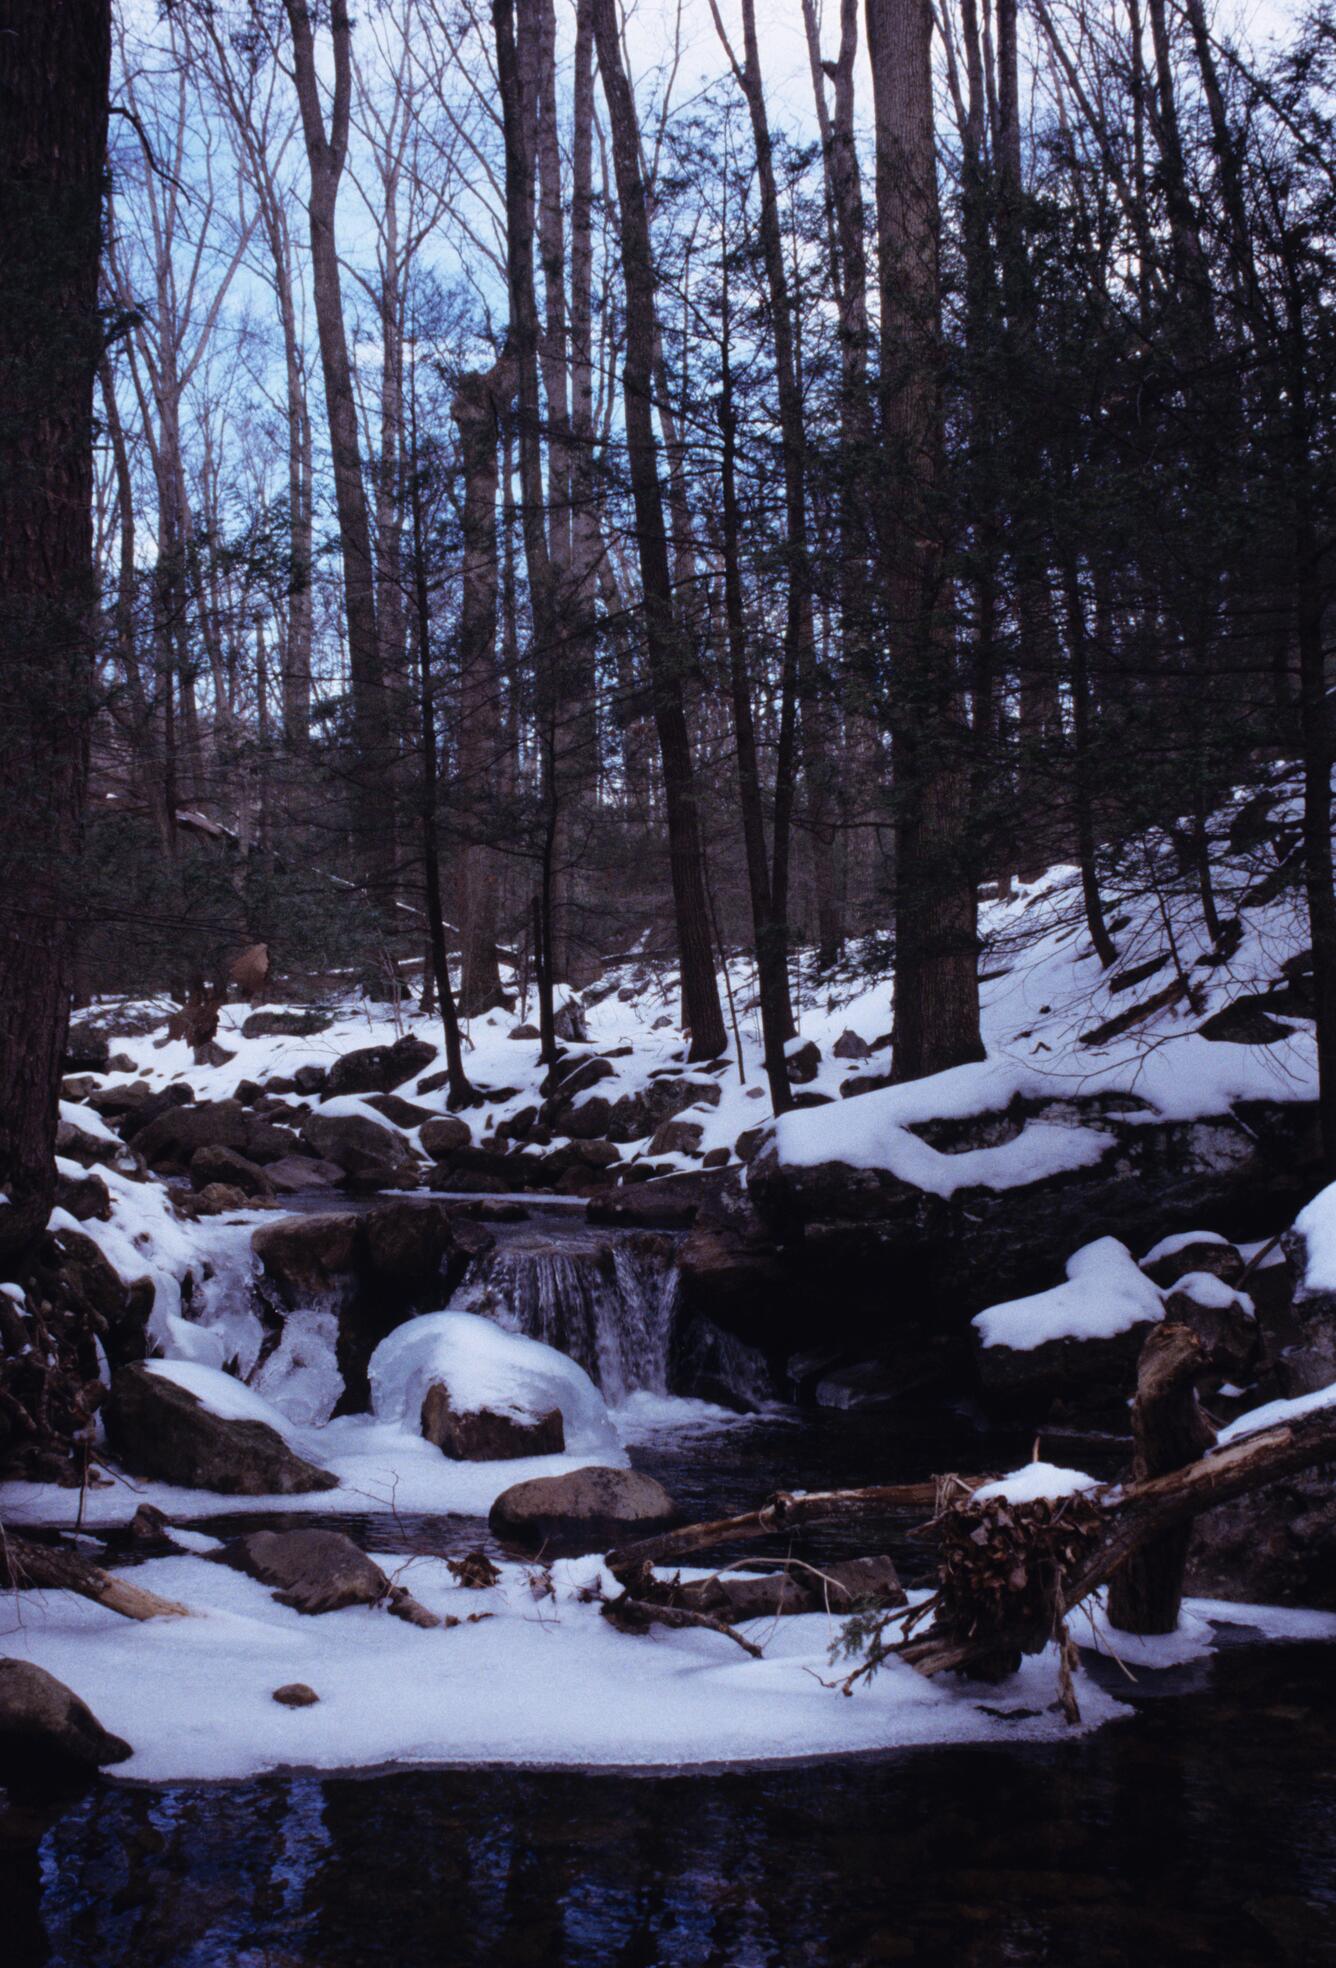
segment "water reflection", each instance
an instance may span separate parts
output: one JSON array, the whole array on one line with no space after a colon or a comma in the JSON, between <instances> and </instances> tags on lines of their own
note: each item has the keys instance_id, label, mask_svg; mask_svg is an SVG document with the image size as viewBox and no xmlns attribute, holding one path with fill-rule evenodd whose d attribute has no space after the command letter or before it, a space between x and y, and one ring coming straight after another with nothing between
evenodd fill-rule
<instances>
[{"instance_id":1,"label":"water reflection","mask_svg":"<svg viewBox=\"0 0 1336 1968\"><path fill-rule=\"evenodd\" d=\"M368 1963L628 1968L908 1962L974 1964L1216 1964L1229 1968L1336 1963L1336 1648L1313 1646L1225 1651L1205 1672L1141 1692L1128 1719L1087 1740L1047 1747L949 1749L778 1770L655 1777L485 1771L401 1773L357 1778L278 1777L236 1786L104 1787L59 1809L0 1812L0 1879L8 1963L345 1968Z\"/></svg>"}]
</instances>

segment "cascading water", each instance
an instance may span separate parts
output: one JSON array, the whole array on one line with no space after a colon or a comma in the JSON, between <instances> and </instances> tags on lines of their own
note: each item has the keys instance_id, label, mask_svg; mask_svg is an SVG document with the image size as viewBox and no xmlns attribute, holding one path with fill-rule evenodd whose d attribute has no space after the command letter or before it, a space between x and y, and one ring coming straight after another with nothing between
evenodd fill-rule
<instances>
[{"instance_id":1,"label":"cascading water","mask_svg":"<svg viewBox=\"0 0 1336 1968\"><path fill-rule=\"evenodd\" d=\"M583 1228L572 1233L535 1229L510 1236L472 1264L452 1302L457 1307L483 1313L509 1329L522 1332L564 1352L584 1367L611 1403L618 1403L637 1390L666 1393L677 1306L678 1282L673 1239L651 1231L604 1238Z\"/></svg>"}]
</instances>

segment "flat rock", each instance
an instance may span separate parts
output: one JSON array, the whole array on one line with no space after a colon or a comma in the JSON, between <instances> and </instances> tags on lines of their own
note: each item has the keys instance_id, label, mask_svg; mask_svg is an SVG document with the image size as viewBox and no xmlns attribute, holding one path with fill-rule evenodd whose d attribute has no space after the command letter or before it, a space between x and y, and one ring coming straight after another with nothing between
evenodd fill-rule
<instances>
[{"instance_id":1,"label":"flat rock","mask_svg":"<svg viewBox=\"0 0 1336 1968\"><path fill-rule=\"evenodd\" d=\"M301 1139L317 1158L337 1164L346 1174L387 1173L403 1165L412 1165L413 1155L402 1137L392 1129L363 1115L338 1115L315 1113L307 1116L302 1123Z\"/></svg>"},{"instance_id":2,"label":"flat rock","mask_svg":"<svg viewBox=\"0 0 1336 1968\"><path fill-rule=\"evenodd\" d=\"M296 1456L276 1430L263 1421L231 1419L212 1413L185 1388L138 1363L117 1370L104 1411L109 1441L122 1464L133 1472L185 1487L236 1495L286 1495L337 1488L337 1478Z\"/></svg>"},{"instance_id":3,"label":"flat rock","mask_svg":"<svg viewBox=\"0 0 1336 1968\"><path fill-rule=\"evenodd\" d=\"M190 1163L190 1178L193 1189L202 1190L211 1184L220 1183L238 1189L246 1196L271 1196L274 1192L274 1185L261 1167L234 1149L217 1146L205 1146L195 1151Z\"/></svg>"},{"instance_id":4,"label":"flat rock","mask_svg":"<svg viewBox=\"0 0 1336 1968\"><path fill-rule=\"evenodd\" d=\"M354 1606L378 1604L389 1592L389 1580L379 1566L344 1533L328 1529L308 1528L284 1532L258 1531L232 1541L221 1554L224 1562L265 1584L276 1587L275 1600L303 1614L315 1615Z\"/></svg>"},{"instance_id":5,"label":"flat rock","mask_svg":"<svg viewBox=\"0 0 1336 1968\"><path fill-rule=\"evenodd\" d=\"M679 1515L671 1497L656 1480L638 1471L592 1466L568 1474L536 1478L512 1486L496 1500L488 1516L493 1534L528 1544L556 1541L568 1549L574 1542L593 1550L608 1538L633 1526L645 1533L670 1525Z\"/></svg>"}]
</instances>

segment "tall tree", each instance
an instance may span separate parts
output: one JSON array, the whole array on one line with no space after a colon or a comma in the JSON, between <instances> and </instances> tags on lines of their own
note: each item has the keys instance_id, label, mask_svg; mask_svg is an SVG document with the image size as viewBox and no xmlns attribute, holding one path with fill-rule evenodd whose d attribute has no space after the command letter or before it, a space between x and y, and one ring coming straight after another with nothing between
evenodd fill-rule
<instances>
[{"instance_id":1,"label":"tall tree","mask_svg":"<svg viewBox=\"0 0 1336 1968\"><path fill-rule=\"evenodd\" d=\"M977 903L969 825L969 749L944 606L940 499L943 433L939 211L933 117L932 0L867 0L867 27L873 81L881 319L881 415L885 473L878 515L882 586L889 638L895 825L895 982L893 1074L903 1082L982 1057L977 976Z\"/></svg>"},{"instance_id":2,"label":"tall tree","mask_svg":"<svg viewBox=\"0 0 1336 1968\"><path fill-rule=\"evenodd\" d=\"M54 1196L59 1084L67 1027L90 715L95 593L93 559L93 391L103 341L97 296L109 96L110 0L0 0L0 235L5 241L5 303L0 309L0 781L5 786L0 851L0 1264L7 1276L45 1227Z\"/></svg>"},{"instance_id":3,"label":"tall tree","mask_svg":"<svg viewBox=\"0 0 1336 1968\"><path fill-rule=\"evenodd\" d=\"M691 1032L690 1058L710 1059L724 1051L727 1043L716 978L701 853L701 835L694 766L684 704L684 649L675 613L653 419L652 387L656 339L654 267L640 151L640 130L633 93L622 62L614 0L594 0L594 34L611 131L626 308L623 392L628 456L637 530L645 630L654 713L662 759L670 861L685 1018Z\"/></svg>"}]
</instances>

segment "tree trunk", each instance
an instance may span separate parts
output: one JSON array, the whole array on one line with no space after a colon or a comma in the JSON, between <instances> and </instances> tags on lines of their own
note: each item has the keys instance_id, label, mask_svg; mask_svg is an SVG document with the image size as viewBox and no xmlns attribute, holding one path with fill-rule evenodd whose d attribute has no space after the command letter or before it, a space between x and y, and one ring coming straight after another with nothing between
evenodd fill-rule
<instances>
[{"instance_id":1,"label":"tree trunk","mask_svg":"<svg viewBox=\"0 0 1336 1968\"><path fill-rule=\"evenodd\" d=\"M5 242L6 299L0 311L0 779L5 797L0 834L0 1273L9 1277L44 1230L54 1199L59 1086L69 1009L75 927L81 907L79 868L90 715L96 578L93 563L93 389L102 346L98 282L110 60L110 0L0 0L0 236Z\"/></svg>"},{"instance_id":2,"label":"tree trunk","mask_svg":"<svg viewBox=\"0 0 1336 1968\"><path fill-rule=\"evenodd\" d=\"M700 831L693 764L683 698L685 655L675 620L665 524L652 418L652 381L655 342L654 273L634 99L622 65L614 0L594 0L594 32L609 114L619 206L621 256L626 295L626 344L623 377L626 430L638 539L647 646L656 726L662 755L671 870L683 994L692 1060L713 1059L726 1049L727 1039L717 986L701 860Z\"/></svg>"},{"instance_id":3,"label":"tree trunk","mask_svg":"<svg viewBox=\"0 0 1336 1968\"><path fill-rule=\"evenodd\" d=\"M1198 1405L1194 1382L1205 1363L1203 1346L1195 1333L1180 1324L1156 1326L1145 1342L1139 1360L1137 1390L1132 1411L1134 1446L1133 1481L1139 1484L1187 1466L1212 1446L1216 1435ZM1141 1545L1111 1581L1108 1605L1109 1623L1121 1630L1138 1634L1164 1634L1177 1630L1191 1527L1186 1522Z\"/></svg>"},{"instance_id":4,"label":"tree trunk","mask_svg":"<svg viewBox=\"0 0 1336 1968\"><path fill-rule=\"evenodd\" d=\"M310 9L304 0L284 0L293 42L294 71L310 174L309 216L314 300L324 382L342 560L352 701L353 759L350 773L354 846L358 875L378 909L391 908L395 854L393 805L385 800L392 760L389 713L377 626L371 537L355 397L342 308L340 266L335 226L337 195L346 157L351 93L351 26L347 0L331 0L334 88L330 129L326 132Z\"/></svg>"},{"instance_id":5,"label":"tree trunk","mask_svg":"<svg viewBox=\"0 0 1336 1968\"><path fill-rule=\"evenodd\" d=\"M867 18L874 91L881 296L883 491L878 513L883 585L891 638L896 869L896 928L893 1074L899 1082L983 1058L977 984L977 906L969 825L970 753L942 611L938 498L943 437L940 368L939 222L934 140L931 49L932 17L929 0L868 0Z\"/></svg>"}]
</instances>

